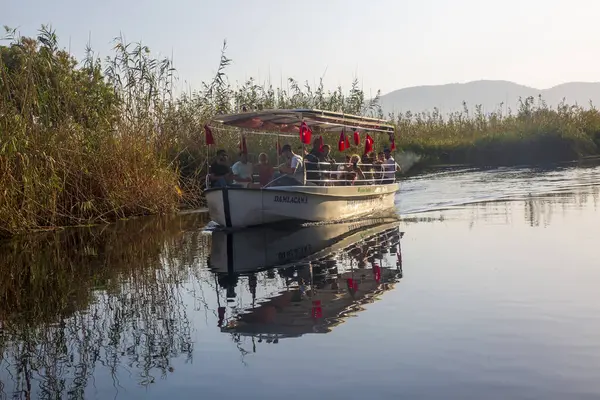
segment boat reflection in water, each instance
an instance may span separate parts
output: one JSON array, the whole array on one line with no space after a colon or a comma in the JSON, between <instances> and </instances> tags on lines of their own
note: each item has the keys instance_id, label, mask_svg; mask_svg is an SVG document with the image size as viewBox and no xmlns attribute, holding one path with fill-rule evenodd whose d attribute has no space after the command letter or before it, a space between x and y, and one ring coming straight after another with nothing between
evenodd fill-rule
<instances>
[{"instance_id":1,"label":"boat reflection in water","mask_svg":"<svg viewBox=\"0 0 600 400\"><path fill-rule=\"evenodd\" d=\"M262 227L234 232L214 232L209 265L218 280L219 318L218 324L222 332L229 333L238 338L248 336L261 342L276 343L283 338L298 337L308 333L328 333L348 316L363 309L361 305L375 301L380 294L392 289L402 277L402 264L400 240L403 235L399 230L399 222L395 219L381 218L355 222L291 228ZM237 293L244 291L246 283L249 294L247 300ZM221 290L226 293L227 303L220 300ZM271 290L265 295L260 294L269 286Z\"/></svg>"}]
</instances>

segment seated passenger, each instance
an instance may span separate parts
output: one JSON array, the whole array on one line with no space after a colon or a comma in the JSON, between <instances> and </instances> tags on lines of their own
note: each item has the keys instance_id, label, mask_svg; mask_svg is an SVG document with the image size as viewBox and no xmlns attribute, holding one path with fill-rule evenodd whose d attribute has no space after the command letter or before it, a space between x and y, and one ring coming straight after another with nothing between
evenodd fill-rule
<instances>
[{"instance_id":1,"label":"seated passenger","mask_svg":"<svg viewBox=\"0 0 600 400\"><path fill-rule=\"evenodd\" d=\"M383 164L385 160L383 152L379 152L375 160L374 165L375 163L375 168L374 168L376 172L374 177L375 181L378 184L382 182L384 169Z\"/></svg>"},{"instance_id":2,"label":"seated passenger","mask_svg":"<svg viewBox=\"0 0 600 400\"><path fill-rule=\"evenodd\" d=\"M321 173L321 179L326 180L333 180L337 179L337 174L332 172L337 170L336 164L334 159L330 157L330 145L325 144L319 158L320 165L319 165Z\"/></svg>"},{"instance_id":3,"label":"seated passenger","mask_svg":"<svg viewBox=\"0 0 600 400\"><path fill-rule=\"evenodd\" d=\"M240 155L240 160L234 164L231 168L233 175L234 183L243 187L247 187L252 181L253 166L252 163L248 162L248 155L242 152Z\"/></svg>"},{"instance_id":4,"label":"seated passenger","mask_svg":"<svg viewBox=\"0 0 600 400\"><path fill-rule=\"evenodd\" d=\"M259 176L260 187L264 187L273 179L274 173L274 169L269 162L268 157L266 153L260 153L258 159L259 163L256 166L257 171Z\"/></svg>"},{"instance_id":5,"label":"seated passenger","mask_svg":"<svg viewBox=\"0 0 600 400\"><path fill-rule=\"evenodd\" d=\"M352 180L352 177L351 177L349 172L348 171L351 166L351 156L347 155L345 157L345 163L340 163L337 168L338 172L336 178L336 185L348 185L349 183L348 182Z\"/></svg>"},{"instance_id":6,"label":"seated passenger","mask_svg":"<svg viewBox=\"0 0 600 400\"><path fill-rule=\"evenodd\" d=\"M320 140L316 138L313 142L313 146L310 152L304 156L304 161L305 159L306 177L307 181L310 181L315 183L320 180L320 166L319 164L321 156L320 148Z\"/></svg>"},{"instance_id":7,"label":"seated passenger","mask_svg":"<svg viewBox=\"0 0 600 400\"><path fill-rule=\"evenodd\" d=\"M228 156L225 150L218 150L216 158L210 166L210 171L209 178L211 187L225 187L229 185L232 181L233 175L229 166L228 161Z\"/></svg>"},{"instance_id":8,"label":"seated passenger","mask_svg":"<svg viewBox=\"0 0 600 400\"><path fill-rule=\"evenodd\" d=\"M364 179L365 181L365 176L360 166L359 167L360 160L360 156L356 154L351 156L350 163L346 168L347 174L347 178L350 182L351 185L358 184L365 184Z\"/></svg>"},{"instance_id":9,"label":"seated passenger","mask_svg":"<svg viewBox=\"0 0 600 400\"><path fill-rule=\"evenodd\" d=\"M279 170L282 175L273 183L277 186L302 185L304 180L304 166L302 157L293 152L290 145L287 144L282 147L281 151L282 155L287 161L285 164L280 166Z\"/></svg>"},{"instance_id":10,"label":"seated passenger","mask_svg":"<svg viewBox=\"0 0 600 400\"><path fill-rule=\"evenodd\" d=\"M384 151L384 156L385 160L383 164L384 170L384 178L383 183L390 184L395 182L395 176L398 166L393 157L390 150L386 148Z\"/></svg>"}]
</instances>

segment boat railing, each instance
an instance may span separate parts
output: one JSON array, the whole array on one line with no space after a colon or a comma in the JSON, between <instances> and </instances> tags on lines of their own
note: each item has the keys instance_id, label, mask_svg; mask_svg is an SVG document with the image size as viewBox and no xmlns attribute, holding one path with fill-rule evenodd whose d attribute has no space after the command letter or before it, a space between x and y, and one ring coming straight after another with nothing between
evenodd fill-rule
<instances>
[{"instance_id":1,"label":"boat railing","mask_svg":"<svg viewBox=\"0 0 600 400\"><path fill-rule=\"evenodd\" d=\"M397 182L396 173L399 169L399 164L374 164L358 163L354 168L351 163L325 162L312 162L304 159L304 184L324 186L366 185L387 184L392 184ZM263 187L272 187L278 181L288 175L283 174L275 177ZM205 183L207 188L211 187L210 175L208 173L205 178ZM307 170L306 164L318 165L320 169L311 170ZM259 175L253 174L253 180L257 179ZM308 178L317 175L316 179ZM358 177L362 174L364 179ZM349 177L355 175L353 179ZM355 168L360 170L359 173Z\"/></svg>"},{"instance_id":2,"label":"boat railing","mask_svg":"<svg viewBox=\"0 0 600 400\"><path fill-rule=\"evenodd\" d=\"M355 166L351 163L323 162L315 162L304 160L305 166L305 176L317 176L316 180L307 178L304 180L309 183L324 185L330 185L361 184L390 184L396 182L396 173L399 169L398 163L390 164L379 163L375 164L359 163ZM306 164L318 165L319 168L314 170L307 170ZM364 179L358 177L362 174ZM354 175L354 179L348 177Z\"/></svg>"}]
</instances>

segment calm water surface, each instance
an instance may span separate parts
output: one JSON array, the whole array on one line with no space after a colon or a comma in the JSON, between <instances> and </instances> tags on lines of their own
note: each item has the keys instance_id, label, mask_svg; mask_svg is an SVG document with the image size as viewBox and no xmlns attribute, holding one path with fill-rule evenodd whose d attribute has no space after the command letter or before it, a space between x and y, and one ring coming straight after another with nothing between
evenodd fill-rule
<instances>
[{"instance_id":1,"label":"calm water surface","mask_svg":"<svg viewBox=\"0 0 600 400\"><path fill-rule=\"evenodd\" d=\"M135 398L304 399L308 398L531 399L600 399L600 263L598 259L600 168L567 168L550 170L515 169L454 171L416 177L404 182L397 202L402 221L381 219L298 229L257 229L228 235L203 231L207 216L196 212L169 218L145 218L98 229L65 231L5 244L0 250L0 398Z\"/></svg>"}]
</instances>

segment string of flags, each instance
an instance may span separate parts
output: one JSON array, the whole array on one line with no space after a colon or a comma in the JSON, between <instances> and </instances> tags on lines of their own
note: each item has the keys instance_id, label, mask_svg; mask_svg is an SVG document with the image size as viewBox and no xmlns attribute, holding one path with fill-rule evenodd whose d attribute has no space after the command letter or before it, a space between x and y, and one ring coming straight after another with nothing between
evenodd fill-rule
<instances>
[{"instance_id":1,"label":"string of flags","mask_svg":"<svg viewBox=\"0 0 600 400\"><path fill-rule=\"evenodd\" d=\"M303 144L310 144L312 136L312 129L303 121L299 129L299 133L300 139ZM344 128L342 129L338 143L338 150L342 152L351 148L350 140ZM215 144L214 136L210 127L206 124L204 125L206 145L210 146ZM372 152L374 147L374 140L367 132L365 139L364 155ZM238 146L241 153L247 154L247 148L246 137L244 134ZM360 146L360 135L357 129L353 131L353 141L355 146ZM390 143L390 151L396 151L395 137L394 133L390 133L389 137ZM322 151L324 144L323 136L319 136L318 142L319 150ZM281 154L281 146L278 137L276 143L276 148L279 155Z\"/></svg>"}]
</instances>

